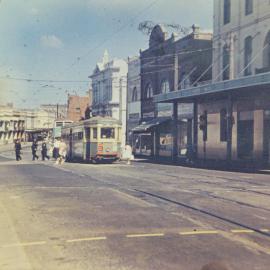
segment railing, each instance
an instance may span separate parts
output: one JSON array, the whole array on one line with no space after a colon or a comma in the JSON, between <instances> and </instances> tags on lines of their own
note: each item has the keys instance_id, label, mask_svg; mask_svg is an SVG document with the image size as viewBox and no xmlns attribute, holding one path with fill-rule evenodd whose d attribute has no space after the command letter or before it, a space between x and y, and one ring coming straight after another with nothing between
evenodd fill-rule
<instances>
[{"instance_id":1,"label":"railing","mask_svg":"<svg viewBox=\"0 0 270 270\"><path fill-rule=\"evenodd\" d=\"M270 72L270 65L269 67L257 68L255 69L255 73L258 74Z\"/></svg>"}]
</instances>

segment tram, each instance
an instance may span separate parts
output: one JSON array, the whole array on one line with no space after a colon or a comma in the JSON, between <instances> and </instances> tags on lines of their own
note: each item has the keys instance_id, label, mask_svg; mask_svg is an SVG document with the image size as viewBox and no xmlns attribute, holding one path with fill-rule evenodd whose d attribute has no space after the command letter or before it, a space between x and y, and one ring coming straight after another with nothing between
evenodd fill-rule
<instances>
[{"instance_id":1,"label":"tram","mask_svg":"<svg viewBox=\"0 0 270 270\"><path fill-rule=\"evenodd\" d=\"M89 162L87 161L97 162L106 161L111 162L115 161L120 158L121 144L121 125L119 121L110 117L103 117L97 116L84 121L76 122L70 124L62 127L62 132L61 136L67 145L67 161L74 161L78 160Z\"/></svg>"}]
</instances>

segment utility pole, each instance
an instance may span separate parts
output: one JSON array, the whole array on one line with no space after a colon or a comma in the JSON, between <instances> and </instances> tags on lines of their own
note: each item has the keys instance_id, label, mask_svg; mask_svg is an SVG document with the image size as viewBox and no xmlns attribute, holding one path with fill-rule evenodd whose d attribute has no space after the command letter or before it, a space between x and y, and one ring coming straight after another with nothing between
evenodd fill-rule
<instances>
[{"instance_id":1,"label":"utility pole","mask_svg":"<svg viewBox=\"0 0 270 270\"><path fill-rule=\"evenodd\" d=\"M178 103L177 101L173 103L173 124L172 131L173 143L172 158L174 162L177 162L178 156ZM177 91L178 89L178 56L176 52L175 51L174 62L174 91Z\"/></svg>"}]
</instances>

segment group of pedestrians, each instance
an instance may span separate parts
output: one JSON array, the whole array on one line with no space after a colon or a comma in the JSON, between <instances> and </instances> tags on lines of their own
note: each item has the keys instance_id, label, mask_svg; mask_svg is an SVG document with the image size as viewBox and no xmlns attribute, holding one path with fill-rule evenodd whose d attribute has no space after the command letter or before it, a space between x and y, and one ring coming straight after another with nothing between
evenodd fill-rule
<instances>
[{"instance_id":1,"label":"group of pedestrians","mask_svg":"<svg viewBox=\"0 0 270 270\"><path fill-rule=\"evenodd\" d=\"M62 140L55 140L52 151L52 155L55 160L56 160L56 164L61 164L65 161L66 157L67 149L66 143ZM15 152L16 160L18 161L22 160L22 148L20 140L15 140ZM41 153L42 161L48 160L51 158L48 154L48 150L46 141L43 141L41 145ZM32 161L38 160L40 158L37 154L38 148L38 144L37 140L33 140L31 147L32 155Z\"/></svg>"}]
</instances>

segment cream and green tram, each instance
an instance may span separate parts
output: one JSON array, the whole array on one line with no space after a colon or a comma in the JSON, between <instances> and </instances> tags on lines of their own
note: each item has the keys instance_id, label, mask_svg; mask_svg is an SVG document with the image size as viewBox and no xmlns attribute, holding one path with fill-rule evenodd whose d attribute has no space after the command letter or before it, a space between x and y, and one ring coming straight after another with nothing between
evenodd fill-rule
<instances>
[{"instance_id":1,"label":"cream and green tram","mask_svg":"<svg viewBox=\"0 0 270 270\"><path fill-rule=\"evenodd\" d=\"M67 146L67 160L74 161L78 160L99 162L100 161L107 161L112 162L120 158L121 144L121 125L119 121L110 117L93 117L93 118L79 122L75 122L66 126L62 128L62 139L66 142Z\"/></svg>"}]
</instances>

